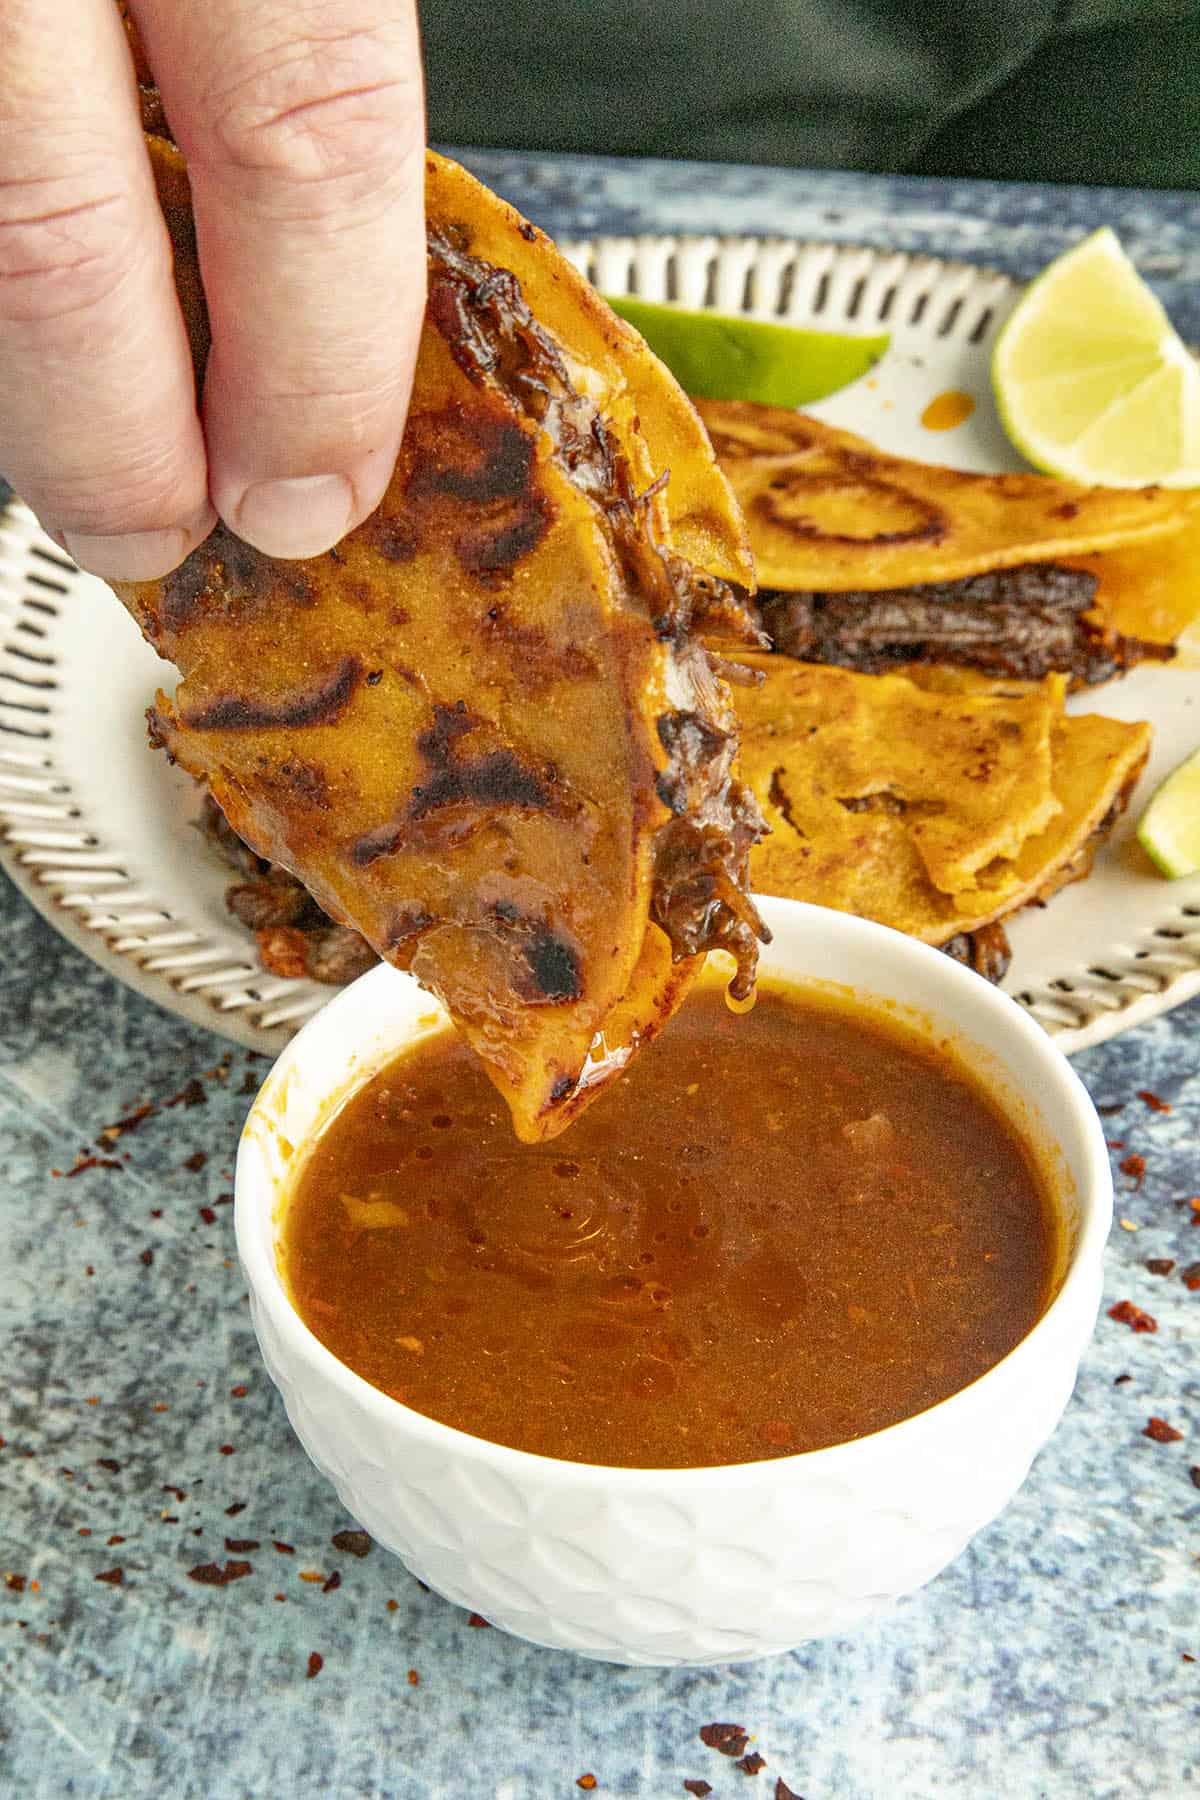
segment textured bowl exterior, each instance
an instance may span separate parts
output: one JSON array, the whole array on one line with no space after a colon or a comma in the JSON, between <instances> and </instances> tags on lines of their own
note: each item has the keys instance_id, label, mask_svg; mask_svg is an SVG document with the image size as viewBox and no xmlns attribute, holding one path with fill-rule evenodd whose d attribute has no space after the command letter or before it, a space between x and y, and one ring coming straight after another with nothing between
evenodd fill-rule
<instances>
[{"instance_id":1,"label":"textured bowl exterior","mask_svg":"<svg viewBox=\"0 0 1200 1800\"><path fill-rule=\"evenodd\" d=\"M1070 1258L1057 1296L1035 1330L1003 1361L970 1387L914 1419L850 1444L798 1456L723 1468L661 1471L612 1469L535 1457L459 1433L393 1402L342 1365L308 1332L291 1307L274 1261L278 1211L292 1161L332 1103L439 1017L414 983L386 968L371 972L312 1020L276 1065L247 1123L236 1174L238 1241L262 1354L303 1446L367 1530L431 1588L522 1638L611 1662L654 1665L726 1663L786 1650L814 1637L846 1631L936 1575L1012 1497L1067 1404L1099 1304L1102 1249L1111 1218L1111 1186L1099 1123L1071 1068L1016 1005L934 951L858 920L779 900L763 904L776 937L764 969L800 979L852 982L863 991L925 1012L966 1046L1058 1165L1071 1216Z\"/></svg>"}]
</instances>

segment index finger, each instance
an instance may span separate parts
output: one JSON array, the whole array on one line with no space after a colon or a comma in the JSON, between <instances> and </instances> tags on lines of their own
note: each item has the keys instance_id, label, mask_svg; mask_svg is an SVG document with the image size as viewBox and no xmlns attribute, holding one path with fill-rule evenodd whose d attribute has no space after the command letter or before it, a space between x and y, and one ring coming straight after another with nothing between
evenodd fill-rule
<instances>
[{"instance_id":1,"label":"index finger","mask_svg":"<svg viewBox=\"0 0 1200 1800\"><path fill-rule=\"evenodd\" d=\"M110 0L59 0L52 31L40 0L10 0L4 9L4 67L0 90L0 468L77 559L100 575L133 579L157 577L176 565L211 528L203 447L186 337L173 286L169 246L142 140L132 68L119 18Z\"/></svg>"},{"instance_id":2,"label":"index finger","mask_svg":"<svg viewBox=\"0 0 1200 1800\"><path fill-rule=\"evenodd\" d=\"M177 0L139 0L135 9L175 134L189 163L199 254L213 334L203 404L212 497L219 512L239 535L268 554L294 557L319 554L373 510L388 483L399 446L424 307L423 169L425 120L414 0L330 0L300 8L288 0L207 0L204 6L180 6Z\"/></svg>"}]
</instances>

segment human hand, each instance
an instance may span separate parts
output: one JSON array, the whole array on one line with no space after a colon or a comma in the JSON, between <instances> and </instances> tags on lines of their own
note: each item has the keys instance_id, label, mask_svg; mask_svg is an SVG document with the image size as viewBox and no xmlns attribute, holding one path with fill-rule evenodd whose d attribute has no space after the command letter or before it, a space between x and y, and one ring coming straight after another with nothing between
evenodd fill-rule
<instances>
[{"instance_id":1,"label":"human hand","mask_svg":"<svg viewBox=\"0 0 1200 1800\"><path fill-rule=\"evenodd\" d=\"M388 484L400 441L424 306L423 97L415 0L136 0L133 9L173 132L187 159L212 339L199 418L188 344L172 281L170 252L140 128L138 98L125 33L113 0L6 0L0 109L0 468L78 563L111 580L161 577L210 532L218 513L237 534L268 554L291 558L323 552L374 509Z\"/></svg>"}]
</instances>

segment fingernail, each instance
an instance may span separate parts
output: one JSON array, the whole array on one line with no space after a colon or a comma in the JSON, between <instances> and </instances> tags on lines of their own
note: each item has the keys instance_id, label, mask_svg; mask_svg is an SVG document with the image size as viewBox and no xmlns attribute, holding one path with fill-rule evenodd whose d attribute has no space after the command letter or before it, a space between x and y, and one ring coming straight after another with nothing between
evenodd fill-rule
<instances>
[{"instance_id":1,"label":"fingernail","mask_svg":"<svg viewBox=\"0 0 1200 1800\"><path fill-rule=\"evenodd\" d=\"M183 528L169 528L146 532L108 535L65 532L52 534L80 567L105 580L140 581L156 579L174 570L211 527L211 519L202 531L194 531Z\"/></svg>"},{"instance_id":2,"label":"fingernail","mask_svg":"<svg viewBox=\"0 0 1200 1800\"><path fill-rule=\"evenodd\" d=\"M286 560L318 555L331 548L348 532L353 519L354 495L350 480L338 474L266 481L251 485L234 510L233 525L239 535L263 553Z\"/></svg>"}]
</instances>

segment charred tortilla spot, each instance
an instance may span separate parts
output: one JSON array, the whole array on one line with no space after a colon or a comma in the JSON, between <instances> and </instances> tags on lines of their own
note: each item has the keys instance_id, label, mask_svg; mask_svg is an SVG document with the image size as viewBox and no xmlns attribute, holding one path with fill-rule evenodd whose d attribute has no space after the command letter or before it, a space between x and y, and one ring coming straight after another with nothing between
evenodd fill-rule
<instances>
[{"instance_id":1,"label":"charred tortilla spot","mask_svg":"<svg viewBox=\"0 0 1200 1800\"><path fill-rule=\"evenodd\" d=\"M362 678L362 666L357 656L343 657L331 673L313 687L285 700L265 702L237 695L218 696L204 705L181 715L181 724L193 730L246 730L331 725L342 717Z\"/></svg>"},{"instance_id":2,"label":"charred tortilla spot","mask_svg":"<svg viewBox=\"0 0 1200 1800\"><path fill-rule=\"evenodd\" d=\"M467 511L468 525L455 538L455 552L465 573L493 587L540 544L556 513L537 478L534 437L505 409L482 395L476 405L453 404L437 412L423 413L411 419L404 446L410 469L405 491L412 502L436 502L440 497L456 501Z\"/></svg>"},{"instance_id":3,"label":"charred tortilla spot","mask_svg":"<svg viewBox=\"0 0 1200 1800\"><path fill-rule=\"evenodd\" d=\"M240 601L254 601L278 606L281 595L299 604L309 604L314 598L310 580L297 564L270 559L237 538L222 522L163 582L162 622L170 634L197 622L210 611L229 612Z\"/></svg>"},{"instance_id":4,"label":"charred tortilla spot","mask_svg":"<svg viewBox=\"0 0 1200 1800\"><path fill-rule=\"evenodd\" d=\"M514 564L533 551L544 536L552 517L552 510L545 496L536 493L521 503L514 516L506 517L500 524L463 534L455 543L455 552L465 572L490 585L510 572Z\"/></svg>"},{"instance_id":5,"label":"charred tortilla spot","mask_svg":"<svg viewBox=\"0 0 1200 1800\"><path fill-rule=\"evenodd\" d=\"M448 495L458 500L480 503L516 498L524 494L531 483L535 449L533 437L500 408L469 408L456 402L437 413L424 413L410 420L406 445L412 449L412 468L405 491L415 496Z\"/></svg>"},{"instance_id":6,"label":"charred tortilla spot","mask_svg":"<svg viewBox=\"0 0 1200 1800\"><path fill-rule=\"evenodd\" d=\"M869 544L938 543L949 534L950 520L936 503L895 483L852 470L852 481L844 472L825 477L801 472L777 477L754 501L752 506L779 527L802 539L837 544ZM893 528L859 532L842 532L821 524L809 509L809 502L818 504L825 494L831 495L839 513L846 516L855 500L859 517L890 520ZM857 459L847 455L848 466Z\"/></svg>"},{"instance_id":7,"label":"charred tortilla spot","mask_svg":"<svg viewBox=\"0 0 1200 1800\"><path fill-rule=\"evenodd\" d=\"M513 751L502 749L486 753L478 759L451 762L436 770L430 781L413 789L408 817L419 820L435 809L466 801L485 807L544 810L552 804L552 793L543 778L524 764Z\"/></svg>"},{"instance_id":8,"label":"charred tortilla spot","mask_svg":"<svg viewBox=\"0 0 1200 1800\"><path fill-rule=\"evenodd\" d=\"M465 818L455 821L448 840L449 848L465 840L497 810L558 811L563 803L553 791L558 776L552 768L534 769L509 747L496 748L472 758L459 755L456 744L480 723L461 700L451 706L435 705L433 723L416 738L417 748L429 767L428 779L412 788L404 819L363 835L352 844L349 855L356 866L364 867L422 836L419 828L435 814L462 807L472 809Z\"/></svg>"},{"instance_id":9,"label":"charred tortilla spot","mask_svg":"<svg viewBox=\"0 0 1200 1800\"><path fill-rule=\"evenodd\" d=\"M491 907L492 916L504 929L504 936L512 940L521 962L512 983L518 996L528 1004L550 1004L575 1002L583 996L583 981L578 949L567 937L556 931L541 918L524 914L512 901L498 900Z\"/></svg>"},{"instance_id":10,"label":"charred tortilla spot","mask_svg":"<svg viewBox=\"0 0 1200 1800\"><path fill-rule=\"evenodd\" d=\"M562 1074L556 1078L550 1090L549 1099L552 1104L559 1104L567 1098L573 1090L575 1085L575 1080L570 1074Z\"/></svg>"},{"instance_id":11,"label":"charred tortilla spot","mask_svg":"<svg viewBox=\"0 0 1200 1800\"><path fill-rule=\"evenodd\" d=\"M481 629L488 636L501 640L511 654L509 659L512 673L524 688L532 692L541 690L560 680L581 680L596 677L597 667L594 658L579 645L565 639L553 638L541 627L525 624L511 618L505 606L498 603L488 607L481 622Z\"/></svg>"},{"instance_id":12,"label":"charred tortilla spot","mask_svg":"<svg viewBox=\"0 0 1200 1800\"><path fill-rule=\"evenodd\" d=\"M328 781L324 770L315 763L297 758L289 758L280 764L275 781L288 791L298 803L314 809L326 810L329 805Z\"/></svg>"},{"instance_id":13,"label":"charred tortilla spot","mask_svg":"<svg viewBox=\"0 0 1200 1800\"><path fill-rule=\"evenodd\" d=\"M553 1003L572 1002L581 998L583 990L578 955L574 947L542 925L532 934L523 951L534 991L521 993L523 998Z\"/></svg>"},{"instance_id":14,"label":"charred tortilla spot","mask_svg":"<svg viewBox=\"0 0 1200 1800\"><path fill-rule=\"evenodd\" d=\"M418 536L411 519L403 519L377 512L368 519L360 529L362 538L387 561L396 564L403 564L414 560L419 547Z\"/></svg>"}]
</instances>

